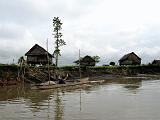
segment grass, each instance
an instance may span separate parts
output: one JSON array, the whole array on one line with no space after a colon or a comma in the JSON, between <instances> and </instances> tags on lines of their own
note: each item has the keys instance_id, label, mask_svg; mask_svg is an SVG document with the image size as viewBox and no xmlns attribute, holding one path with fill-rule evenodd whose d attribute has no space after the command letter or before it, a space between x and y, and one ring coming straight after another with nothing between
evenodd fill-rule
<instances>
[{"instance_id":1,"label":"grass","mask_svg":"<svg viewBox=\"0 0 160 120\"><path fill-rule=\"evenodd\" d=\"M0 70L9 70L7 69L12 70L16 70L20 67L14 64L8 65L10 64L0 64Z\"/></svg>"},{"instance_id":2,"label":"grass","mask_svg":"<svg viewBox=\"0 0 160 120\"><path fill-rule=\"evenodd\" d=\"M78 66L62 66L64 67L60 67L59 69L64 70L69 70L70 71L79 69L78 68Z\"/></svg>"},{"instance_id":3,"label":"grass","mask_svg":"<svg viewBox=\"0 0 160 120\"><path fill-rule=\"evenodd\" d=\"M99 71L110 71L108 72L123 70L138 70L142 71L149 70L154 71L154 70L158 71L156 70L160 71L160 66L150 65L140 65L124 66L120 66L114 65L116 66L101 66L87 67L87 69ZM14 71L18 71L16 70L20 67L18 65L12 64L11 65L7 64L0 64L0 71L5 71L9 70ZM79 70L79 67L77 66L65 66L57 68L54 66L50 66L50 69L55 69L65 71L72 71L77 70L75 71ZM38 67L42 69L46 69L49 67L45 66L41 66L43 67Z\"/></svg>"}]
</instances>

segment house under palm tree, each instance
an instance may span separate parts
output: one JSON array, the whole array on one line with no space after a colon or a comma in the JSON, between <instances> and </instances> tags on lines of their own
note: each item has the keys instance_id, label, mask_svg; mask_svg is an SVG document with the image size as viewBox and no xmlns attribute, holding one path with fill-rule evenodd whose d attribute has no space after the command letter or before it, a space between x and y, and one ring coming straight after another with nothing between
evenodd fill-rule
<instances>
[{"instance_id":1,"label":"house under palm tree","mask_svg":"<svg viewBox=\"0 0 160 120\"><path fill-rule=\"evenodd\" d=\"M92 57L87 55L86 57L85 55L84 59L83 57L80 64L83 66L95 66L95 61Z\"/></svg>"},{"instance_id":2,"label":"house under palm tree","mask_svg":"<svg viewBox=\"0 0 160 120\"><path fill-rule=\"evenodd\" d=\"M91 56L86 55L86 56L80 59L80 64L82 67L91 66L95 66L96 62ZM79 64L79 60L75 61L74 62L74 63Z\"/></svg>"}]
</instances>

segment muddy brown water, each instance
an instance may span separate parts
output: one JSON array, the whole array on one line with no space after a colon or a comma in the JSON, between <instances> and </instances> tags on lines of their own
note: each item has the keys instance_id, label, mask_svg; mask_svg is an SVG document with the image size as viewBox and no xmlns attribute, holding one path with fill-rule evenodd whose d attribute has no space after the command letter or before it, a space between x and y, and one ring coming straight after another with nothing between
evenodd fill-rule
<instances>
[{"instance_id":1,"label":"muddy brown water","mask_svg":"<svg viewBox=\"0 0 160 120\"><path fill-rule=\"evenodd\" d=\"M83 87L78 89L67 89L45 90L30 90L30 88L26 86L21 85L17 86L11 86L0 88L0 120L160 120L160 80L132 80L128 80L112 81L104 83L105 84L87 87Z\"/></svg>"}]
</instances>

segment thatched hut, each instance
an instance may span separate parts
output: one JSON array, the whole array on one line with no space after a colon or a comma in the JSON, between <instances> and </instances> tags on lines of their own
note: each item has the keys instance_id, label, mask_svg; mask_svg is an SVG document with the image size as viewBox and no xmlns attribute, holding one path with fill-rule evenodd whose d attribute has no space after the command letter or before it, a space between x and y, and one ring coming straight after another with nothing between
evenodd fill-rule
<instances>
[{"instance_id":1,"label":"thatched hut","mask_svg":"<svg viewBox=\"0 0 160 120\"><path fill-rule=\"evenodd\" d=\"M154 60L152 63L152 65L156 65L160 66L160 60Z\"/></svg>"},{"instance_id":2,"label":"thatched hut","mask_svg":"<svg viewBox=\"0 0 160 120\"><path fill-rule=\"evenodd\" d=\"M95 66L96 61L90 56L86 55L88 56L86 56L82 58L80 58L80 63L81 67L91 66ZM79 60L75 60L77 61L74 61L74 63L79 64Z\"/></svg>"},{"instance_id":3,"label":"thatched hut","mask_svg":"<svg viewBox=\"0 0 160 120\"><path fill-rule=\"evenodd\" d=\"M95 66L96 61L90 56L86 55L88 56L83 57L80 61L80 65L83 66Z\"/></svg>"},{"instance_id":4,"label":"thatched hut","mask_svg":"<svg viewBox=\"0 0 160 120\"><path fill-rule=\"evenodd\" d=\"M36 44L24 55L27 56L27 64L35 65L38 64L45 65L49 63L50 64L52 64L52 58L53 56L42 47L37 44Z\"/></svg>"},{"instance_id":5,"label":"thatched hut","mask_svg":"<svg viewBox=\"0 0 160 120\"><path fill-rule=\"evenodd\" d=\"M124 55L119 61L119 65L140 65L141 63L141 58L137 56L134 52L131 52L131 53Z\"/></svg>"}]
</instances>

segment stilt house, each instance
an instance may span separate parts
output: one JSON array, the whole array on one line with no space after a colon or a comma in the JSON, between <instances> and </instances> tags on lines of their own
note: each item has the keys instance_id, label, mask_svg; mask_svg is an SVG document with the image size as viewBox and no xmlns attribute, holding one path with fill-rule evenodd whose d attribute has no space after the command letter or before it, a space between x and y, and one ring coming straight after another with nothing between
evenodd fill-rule
<instances>
[{"instance_id":1,"label":"stilt house","mask_svg":"<svg viewBox=\"0 0 160 120\"><path fill-rule=\"evenodd\" d=\"M95 61L92 57L87 55L88 56L86 56L80 60L81 67L82 66L95 66Z\"/></svg>"},{"instance_id":2,"label":"stilt house","mask_svg":"<svg viewBox=\"0 0 160 120\"><path fill-rule=\"evenodd\" d=\"M52 64L52 60L53 56L42 47L37 44L36 44L24 55L27 56L27 64L34 65L38 64L41 65L45 65L49 63L50 64Z\"/></svg>"},{"instance_id":3,"label":"stilt house","mask_svg":"<svg viewBox=\"0 0 160 120\"><path fill-rule=\"evenodd\" d=\"M140 65L141 63L141 58L137 56L134 52L131 52L131 53L124 55L119 61L119 65Z\"/></svg>"},{"instance_id":4,"label":"stilt house","mask_svg":"<svg viewBox=\"0 0 160 120\"><path fill-rule=\"evenodd\" d=\"M156 65L160 66L160 60L154 60L152 63L152 65Z\"/></svg>"}]
</instances>

